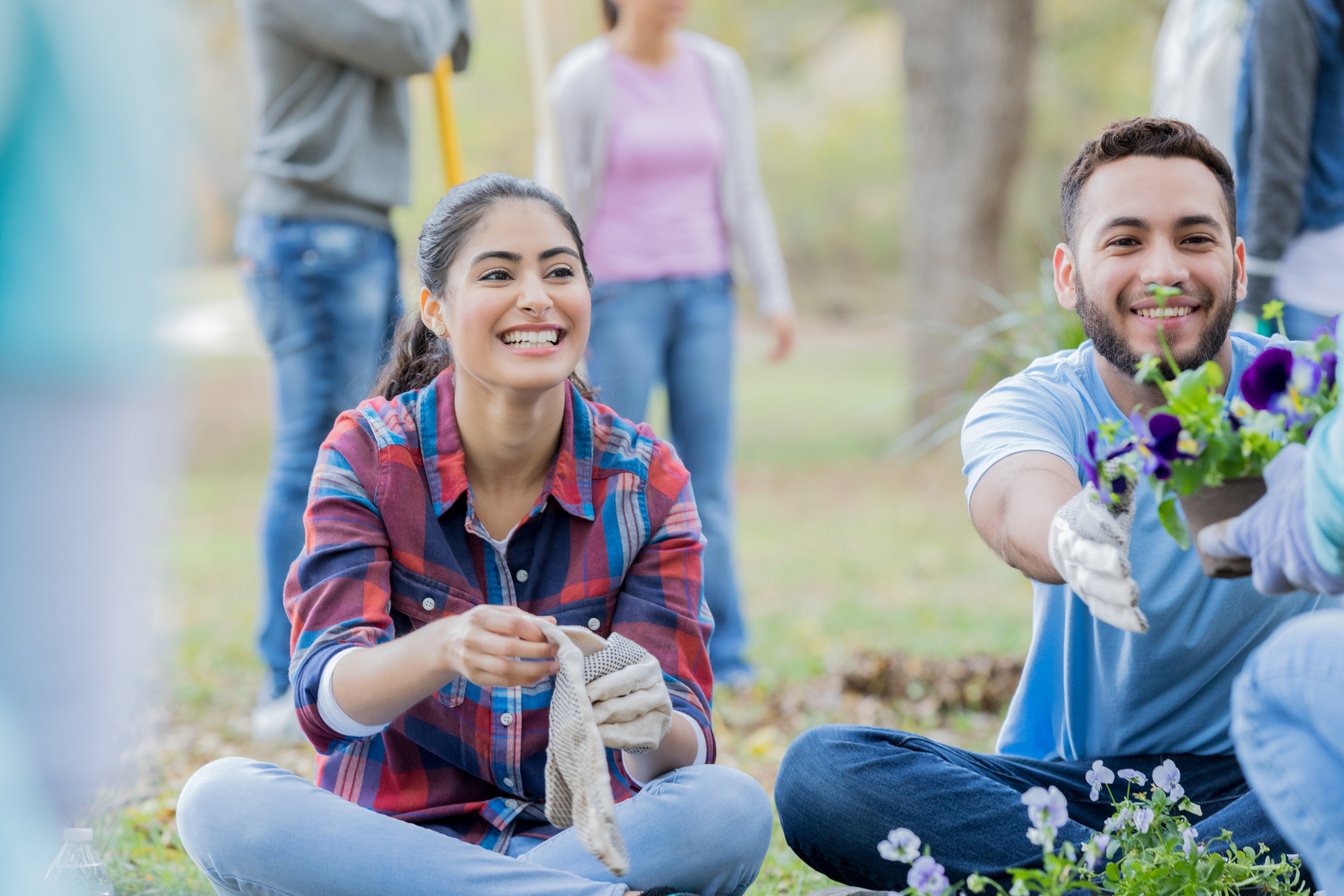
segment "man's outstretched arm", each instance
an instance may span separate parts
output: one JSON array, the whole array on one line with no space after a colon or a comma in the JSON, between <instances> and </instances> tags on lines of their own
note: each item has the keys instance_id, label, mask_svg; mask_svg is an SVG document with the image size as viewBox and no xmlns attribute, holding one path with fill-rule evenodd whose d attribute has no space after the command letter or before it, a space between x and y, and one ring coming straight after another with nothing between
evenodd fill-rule
<instances>
[{"instance_id":1,"label":"man's outstretched arm","mask_svg":"<svg viewBox=\"0 0 1344 896\"><path fill-rule=\"evenodd\" d=\"M1125 630L1140 632L1147 630L1147 620L1137 606L1138 588L1130 576L1128 552L1132 507L1117 511L1104 505L1092 487L1080 488L1074 468L1051 453L1027 451L1008 456L994 464L977 483L970 499L971 520L984 541L1005 561L1034 580L1049 584L1067 583L1098 619Z\"/></svg>"}]
</instances>

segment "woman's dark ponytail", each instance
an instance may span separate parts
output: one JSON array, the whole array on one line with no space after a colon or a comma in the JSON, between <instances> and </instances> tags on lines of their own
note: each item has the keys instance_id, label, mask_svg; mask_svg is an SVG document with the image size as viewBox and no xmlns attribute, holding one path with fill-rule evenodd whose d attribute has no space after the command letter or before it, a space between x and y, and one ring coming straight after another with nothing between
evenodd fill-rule
<instances>
[{"instance_id":1,"label":"woman's dark ponytail","mask_svg":"<svg viewBox=\"0 0 1344 896\"><path fill-rule=\"evenodd\" d=\"M606 26L609 31L615 28L619 17L619 10L613 0L601 0L601 10Z\"/></svg>"},{"instance_id":2,"label":"woman's dark ponytail","mask_svg":"<svg viewBox=\"0 0 1344 896\"><path fill-rule=\"evenodd\" d=\"M593 284L578 227L558 196L531 180L496 173L484 175L456 186L440 199L424 223L418 241L418 269L423 286L442 301L446 301L445 287L448 270L461 248L484 216L495 203L506 200L533 200L547 204L572 236L579 255L581 268L589 286ZM392 339L391 356L378 374L372 394L389 399L404 392L423 388L454 362L448 341L435 335L425 325L416 307L399 322ZM570 377L586 398L592 398L591 388L574 372Z\"/></svg>"}]
</instances>

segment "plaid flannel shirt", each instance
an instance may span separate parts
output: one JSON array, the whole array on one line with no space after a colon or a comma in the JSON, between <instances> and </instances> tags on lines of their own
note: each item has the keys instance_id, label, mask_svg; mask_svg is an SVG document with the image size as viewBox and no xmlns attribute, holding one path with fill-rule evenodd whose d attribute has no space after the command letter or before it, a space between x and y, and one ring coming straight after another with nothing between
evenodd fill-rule
<instances>
[{"instance_id":1,"label":"plaid flannel shirt","mask_svg":"<svg viewBox=\"0 0 1344 896\"><path fill-rule=\"evenodd\" d=\"M686 470L669 444L568 388L560 446L537 503L499 552L475 516L454 412L451 368L426 387L389 400L374 398L341 415L319 452L305 515L306 544L287 581L285 601L293 625L291 675L301 725L317 751L317 784L352 802L411 822L446 825L468 841L501 850L516 832L544 837L555 830L544 824L544 768L552 678L529 687L480 687L460 677L420 702L371 738L348 738L325 725L316 707L322 668L334 654L351 646L372 646L482 603L514 606L608 635L617 631L649 650L661 663L673 706L701 726L712 762L715 745L710 724L711 673L706 647L712 624L700 587L703 540ZM638 790L615 751L608 751L614 795L619 802Z\"/></svg>"}]
</instances>

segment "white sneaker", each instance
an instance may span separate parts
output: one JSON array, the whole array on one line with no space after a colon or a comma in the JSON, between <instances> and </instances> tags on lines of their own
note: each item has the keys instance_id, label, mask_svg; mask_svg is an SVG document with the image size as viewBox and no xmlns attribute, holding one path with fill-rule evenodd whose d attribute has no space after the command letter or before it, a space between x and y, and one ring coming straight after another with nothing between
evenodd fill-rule
<instances>
[{"instance_id":1,"label":"white sneaker","mask_svg":"<svg viewBox=\"0 0 1344 896\"><path fill-rule=\"evenodd\" d=\"M301 744L307 741L298 721L291 687L286 689L283 693L275 697L259 698L252 711L251 718L251 731L253 740L263 743Z\"/></svg>"}]
</instances>

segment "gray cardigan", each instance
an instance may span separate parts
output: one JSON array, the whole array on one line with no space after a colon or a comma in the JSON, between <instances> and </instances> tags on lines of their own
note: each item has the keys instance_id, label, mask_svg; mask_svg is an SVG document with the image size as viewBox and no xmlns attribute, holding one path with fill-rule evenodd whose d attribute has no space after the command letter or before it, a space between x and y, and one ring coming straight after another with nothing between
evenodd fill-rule
<instances>
[{"instance_id":1,"label":"gray cardigan","mask_svg":"<svg viewBox=\"0 0 1344 896\"><path fill-rule=\"evenodd\" d=\"M439 56L452 52L454 68L460 70L466 64L469 24L464 0L238 0L246 32L257 109L248 167L253 175L242 204L248 212L303 218L330 217L388 229L388 209L409 201L409 112L405 78L431 70Z\"/></svg>"},{"instance_id":2,"label":"gray cardigan","mask_svg":"<svg viewBox=\"0 0 1344 896\"><path fill-rule=\"evenodd\" d=\"M732 250L743 258L763 315L792 310L792 300L776 232L760 178L748 80L741 58L730 48L703 35L683 31L677 35L681 45L699 54L706 64L716 103L722 115L725 135L725 157L720 173L720 211ZM590 222L599 205L608 144L610 103L609 39L603 35L574 49L561 60L550 80L547 94L558 142L559 188L582 231ZM538 153L539 178L545 179L546 162L551 158L552 148L543 144Z\"/></svg>"}]
</instances>

